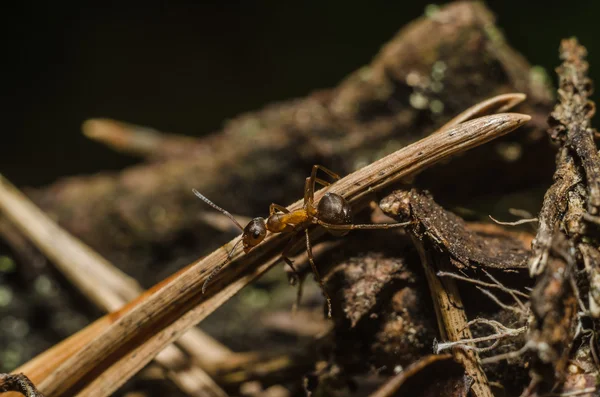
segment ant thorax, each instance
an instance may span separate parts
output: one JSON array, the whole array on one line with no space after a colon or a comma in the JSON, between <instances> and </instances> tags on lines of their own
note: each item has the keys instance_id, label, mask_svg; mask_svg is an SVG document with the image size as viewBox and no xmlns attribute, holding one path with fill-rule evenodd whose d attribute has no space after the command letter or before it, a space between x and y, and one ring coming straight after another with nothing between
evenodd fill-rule
<instances>
[{"instance_id":1,"label":"ant thorax","mask_svg":"<svg viewBox=\"0 0 600 397\"><path fill-rule=\"evenodd\" d=\"M285 214L281 213L271 214L267 220L266 226L269 231L273 233L279 233L284 232L289 225L285 221Z\"/></svg>"}]
</instances>

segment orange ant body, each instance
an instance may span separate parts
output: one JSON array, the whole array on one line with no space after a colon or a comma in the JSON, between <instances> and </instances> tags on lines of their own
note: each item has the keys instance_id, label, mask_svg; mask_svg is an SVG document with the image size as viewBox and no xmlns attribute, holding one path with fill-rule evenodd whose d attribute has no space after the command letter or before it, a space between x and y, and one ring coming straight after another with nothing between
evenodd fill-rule
<instances>
[{"instance_id":1,"label":"orange ant body","mask_svg":"<svg viewBox=\"0 0 600 397\"><path fill-rule=\"evenodd\" d=\"M339 180L340 176L321 165L314 165L310 177L306 178L304 193L304 203L302 208L294 211L290 211L281 205L271 204L268 218L257 217L251 220L246 227L242 227L229 212L219 207L193 188L194 194L212 207L230 218L242 231L242 240L243 248L246 253L263 241L268 232L273 233L295 233L294 237L303 232L305 236L308 258L313 272L327 301L328 309L328 317L331 317L331 299L326 291L314 261L308 228L312 225L319 225L325 228L332 234L339 236L347 234L350 230L361 229L385 229L405 226L410 223L354 224L351 207L345 198L335 193L326 193L315 207L314 202L314 194L316 182L326 187L330 185L330 183L316 176L319 169L334 179ZM281 257L292 269L296 273L293 263L288 257L289 253L296 243L296 239L292 238L282 252ZM208 277L203 286L203 294L207 285L220 270L222 266L218 266Z\"/></svg>"}]
</instances>

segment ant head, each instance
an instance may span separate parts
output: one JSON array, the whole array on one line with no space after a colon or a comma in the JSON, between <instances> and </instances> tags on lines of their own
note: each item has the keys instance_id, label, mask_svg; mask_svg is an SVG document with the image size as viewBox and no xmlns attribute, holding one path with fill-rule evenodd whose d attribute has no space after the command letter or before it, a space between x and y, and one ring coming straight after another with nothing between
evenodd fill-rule
<instances>
[{"instance_id":1,"label":"ant head","mask_svg":"<svg viewBox=\"0 0 600 397\"><path fill-rule=\"evenodd\" d=\"M353 219L351 208L349 203L340 195L333 193L326 193L321 199L318 204L317 209L319 219L327 223L342 225L351 224ZM334 231L329 229L330 233L340 236L347 234L350 231L342 230Z\"/></svg>"},{"instance_id":2,"label":"ant head","mask_svg":"<svg viewBox=\"0 0 600 397\"><path fill-rule=\"evenodd\" d=\"M264 218L259 217L252 219L248 224L243 230L242 238L244 250L246 252L263 241L267 233L267 230Z\"/></svg>"},{"instance_id":3,"label":"ant head","mask_svg":"<svg viewBox=\"0 0 600 397\"><path fill-rule=\"evenodd\" d=\"M253 219L244 229L239 223L230 213L215 204L196 190L192 189L194 194L203 201L232 220L237 227L242 231L242 239L240 240L243 244L244 251L247 252L252 248L262 242L267 233L267 227L266 229L265 219L259 217ZM230 258L235 248L235 246L229 253L228 257Z\"/></svg>"}]
</instances>

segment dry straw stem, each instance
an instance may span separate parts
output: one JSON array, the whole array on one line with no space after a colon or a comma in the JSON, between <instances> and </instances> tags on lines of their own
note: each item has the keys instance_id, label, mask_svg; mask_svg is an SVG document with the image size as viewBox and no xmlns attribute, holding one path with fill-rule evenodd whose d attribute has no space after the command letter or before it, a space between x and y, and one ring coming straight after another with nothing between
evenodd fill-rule
<instances>
[{"instance_id":1,"label":"dry straw stem","mask_svg":"<svg viewBox=\"0 0 600 397\"><path fill-rule=\"evenodd\" d=\"M146 364L165 346L175 340L186 330L204 318L242 288L260 275L276 262L287 236L276 234L270 236L259 246L246 255L239 249L234 251L229 271L222 271L211 285L205 295L200 294L202 285L212 270L227 263L228 250L239 238L191 265L188 269L140 304L109 328L106 332L60 366L39 387L50 396L73 395L80 390L83 396L104 396L108 395ZM514 130L530 119L527 115L506 113L481 118L464 123L441 134L433 135L406 147L342 179L330 187L328 191L342 195L355 205L360 199L405 177L421 170L444 158L482 144ZM302 207L302 202L298 201L287 209L294 210ZM323 191L316 193L317 201L322 197ZM97 380L83 389L93 378ZM110 366L119 361L118 365Z\"/></svg>"},{"instance_id":2,"label":"dry straw stem","mask_svg":"<svg viewBox=\"0 0 600 397\"><path fill-rule=\"evenodd\" d=\"M417 249L424 269L434 305L441 338L444 340L453 342L473 339L458 287L452 278L437 278L436 270L446 272L449 267L449 255L443 255L425 247L425 243L416 236L411 234L412 239ZM472 392L475 397L493 397L487 377L480 364L477 352L473 350L467 350L456 348L452 351L455 359L465 367L465 372L473 379Z\"/></svg>"},{"instance_id":3,"label":"dry straw stem","mask_svg":"<svg viewBox=\"0 0 600 397\"><path fill-rule=\"evenodd\" d=\"M507 94L502 94L483 101L469 108L453 118L446 123L434 133L440 134L457 125L485 114L489 114L505 112L511 109L526 100L526 95L521 93L511 93Z\"/></svg>"},{"instance_id":4,"label":"dry straw stem","mask_svg":"<svg viewBox=\"0 0 600 397\"><path fill-rule=\"evenodd\" d=\"M144 292L139 284L115 267L86 245L61 228L39 209L9 182L0 175L0 209L7 218L45 254L49 257L60 271L87 297L100 308L108 312L115 311ZM192 396L208 395L217 397L226 395L203 370L191 362L189 356L203 360L204 357L217 355L224 356L232 353L227 348L197 329L192 329L181 338L185 353L173 345L168 346L156 356L155 361L168 370L168 375L183 391ZM67 356L58 352L53 354L40 356L29 363L28 371L24 371L37 383L43 380L44 375L61 363ZM76 351L63 346L60 350L72 353ZM100 332L85 334L92 338ZM81 339L76 339L77 344L81 345Z\"/></svg>"}]
</instances>

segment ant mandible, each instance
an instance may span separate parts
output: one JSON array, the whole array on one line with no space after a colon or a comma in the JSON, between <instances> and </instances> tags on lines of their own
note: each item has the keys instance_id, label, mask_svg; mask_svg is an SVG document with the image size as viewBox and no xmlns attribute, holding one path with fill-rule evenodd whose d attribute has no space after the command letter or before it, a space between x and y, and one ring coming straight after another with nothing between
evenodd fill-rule
<instances>
[{"instance_id":1,"label":"ant mandible","mask_svg":"<svg viewBox=\"0 0 600 397\"><path fill-rule=\"evenodd\" d=\"M227 211L218 206L194 189L192 190L196 196L218 211L230 218L242 230L242 237L229 253L228 260L237 245L242 241L244 253L248 252L263 241L268 232L273 233L295 233L281 253L281 257L297 275L292 261L289 258L290 251L295 247L298 237L303 233L305 237L306 249L312 270L326 300L328 308L328 317L331 317L331 300L325 288L314 261L308 228L312 225L320 225L336 236L346 235L350 230L363 229L386 229L405 226L411 223L352 224L353 220L351 207L347 200L339 194L331 193L326 193L315 207L314 200L314 194L316 182L325 187L332 184L317 177L317 171L321 170L335 180L339 180L341 176L320 165L314 165L310 177L306 178L304 192L304 203L302 208L291 212L286 208L277 204L271 204L268 218L257 217L253 219L244 227ZM203 294L209 282L220 270L224 264L213 270L204 283L202 290Z\"/></svg>"}]
</instances>

